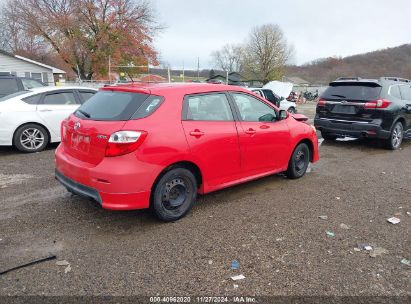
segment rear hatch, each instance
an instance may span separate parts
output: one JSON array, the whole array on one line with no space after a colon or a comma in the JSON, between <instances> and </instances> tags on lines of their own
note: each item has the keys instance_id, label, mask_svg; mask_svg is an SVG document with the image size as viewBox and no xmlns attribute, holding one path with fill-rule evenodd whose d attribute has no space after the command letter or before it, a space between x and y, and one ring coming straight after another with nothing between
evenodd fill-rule
<instances>
[{"instance_id":1,"label":"rear hatch","mask_svg":"<svg viewBox=\"0 0 411 304\"><path fill-rule=\"evenodd\" d=\"M322 94L317 107L317 112L320 118L325 118L346 120L361 121L369 122L378 116L378 112L374 109L370 109L365 106L368 103L378 100L382 89L381 85L376 82L332 82L323 94Z\"/></svg>"},{"instance_id":2,"label":"rear hatch","mask_svg":"<svg viewBox=\"0 0 411 304\"><path fill-rule=\"evenodd\" d=\"M104 159L109 138L114 133L121 130L127 121L132 118L139 108L149 96L149 92L134 93L116 90L109 90L105 89L100 91L87 101L66 120L62 123L62 143L66 152L74 158L92 165L96 165Z\"/></svg>"}]
</instances>

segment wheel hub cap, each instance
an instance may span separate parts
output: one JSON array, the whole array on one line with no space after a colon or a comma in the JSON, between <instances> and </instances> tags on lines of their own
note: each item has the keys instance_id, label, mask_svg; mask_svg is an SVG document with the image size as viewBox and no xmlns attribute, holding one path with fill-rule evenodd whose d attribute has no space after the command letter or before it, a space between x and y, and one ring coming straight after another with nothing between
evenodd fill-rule
<instances>
[{"instance_id":1,"label":"wheel hub cap","mask_svg":"<svg viewBox=\"0 0 411 304\"><path fill-rule=\"evenodd\" d=\"M163 205L167 208L167 207L176 208L182 205L186 199L187 195L187 189L185 184L183 180L179 178L176 178L166 183L162 198Z\"/></svg>"}]
</instances>

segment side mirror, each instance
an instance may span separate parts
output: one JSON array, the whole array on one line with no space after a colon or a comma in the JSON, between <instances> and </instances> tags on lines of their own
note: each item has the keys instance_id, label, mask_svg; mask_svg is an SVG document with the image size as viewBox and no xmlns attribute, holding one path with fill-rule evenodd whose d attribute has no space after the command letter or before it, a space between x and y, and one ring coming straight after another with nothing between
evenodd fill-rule
<instances>
[{"instance_id":1,"label":"side mirror","mask_svg":"<svg viewBox=\"0 0 411 304\"><path fill-rule=\"evenodd\" d=\"M279 114L280 118L280 120L282 120L286 119L288 115L286 110L280 110Z\"/></svg>"}]
</instances>

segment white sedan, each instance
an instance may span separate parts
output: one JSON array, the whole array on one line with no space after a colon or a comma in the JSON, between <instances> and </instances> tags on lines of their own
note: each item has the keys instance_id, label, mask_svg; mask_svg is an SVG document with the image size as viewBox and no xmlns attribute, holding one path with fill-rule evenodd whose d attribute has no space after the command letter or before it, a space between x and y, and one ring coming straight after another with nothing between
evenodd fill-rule
<instances>
[{"instance_id":1,"label":"white sedan","mask_svg":"<svg viewBox=\"0 0 411 304\"><path fill-rule=\"evenodd\" d=\"M37 152L45 149L48 143L60 141L60 126L62 121L72 113L83 103L97 92L95 89L82 87L41 87L19 92L0 98L0 146L14 146L22 152Z\"/></svg>"}]
</instances>

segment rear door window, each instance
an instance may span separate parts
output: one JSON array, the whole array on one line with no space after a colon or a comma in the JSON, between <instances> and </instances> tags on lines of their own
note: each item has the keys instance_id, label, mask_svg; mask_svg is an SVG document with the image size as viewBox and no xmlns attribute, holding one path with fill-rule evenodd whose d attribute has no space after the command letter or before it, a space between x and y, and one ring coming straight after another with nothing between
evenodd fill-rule
<instances>
[{"instance_id":1,"label":"rear door window","mask_svg":"<svg viewBox=\"0 0 411 304\"><path fill-rule=\"evenodd\" d=\"M411 101L411 86L407 85L402 85L404 86L400 86L401 96L402 94L402 99L407 101Z\"/></svg>"},{"instance_id":2,"label":"rear door window","mask_svg":"<svg viewBox=\"0 0 411 304\"><path fill-rule=\"evenodd\" d=\"M186 96L184 106L185 107L184 112L187 114L183 118L184 120L205 121L233 121L233 117L231 109L227 98L224 93L209 93L211 94L206 94Z\"/></svg>"},{"instance_id":3,"label":"rear door window","mask_svg":"<svg viewBox=\"0 0 411 304\"><path fill-rule=\"evenodd\" d=\"M82 102L83 103L89 99L96 94L96 92L88 91L79 91L79 92Z\"/></svg>"},{"instance_id":4,"label":"rear door window","mask_svg":"<svg viewBox=\"0 0 411 304\"><path fill-rule=\"evenodd\" d=\"M320 96L324 99L331 100L342 100L365 101L370 101L378 99L381 92L381 87L374 84L369 84L347 83L340 83L336 84L333 84L327 88L325 92Z\"/></svg>"},{"instance_id":5,"label":"rear door window","mask_svg":"<svg viewBox=\"0 0 411 304\"><path fill-rule=\"evenodd\" d=\"M3 95L8 95L19 91L17 80L12 78L7 78L3 79L0 79L0 94Z\"/></svg>"},{"instance_id":6,"label":"rear door window","mask_svg":"<svg viewBox=\"0 0 411 304\"><path fill-rule=\"evenodd\" d=\"M43 104L50 105L73 105L77 104L77 101L73 92L60 92L56 93L48 94L44 97Z\"/></svg>"},{"instance_id":7,"label":"rear door window","mask_svg":"<svg viewBox=\"0 0 411 304\"><path fill-rule=\"evenodd\" d=\"M130 119L142 105L149 95L147 94L113 91L100 91L85 102L75 113L75 115L83 119L99 120L104 121L125 121Z\"/></svg>"}]
</instances>

